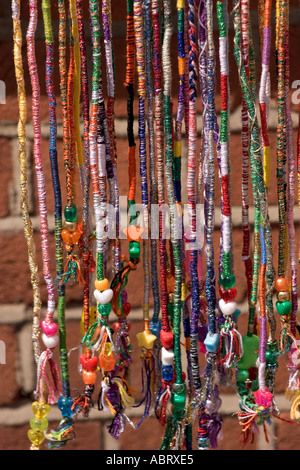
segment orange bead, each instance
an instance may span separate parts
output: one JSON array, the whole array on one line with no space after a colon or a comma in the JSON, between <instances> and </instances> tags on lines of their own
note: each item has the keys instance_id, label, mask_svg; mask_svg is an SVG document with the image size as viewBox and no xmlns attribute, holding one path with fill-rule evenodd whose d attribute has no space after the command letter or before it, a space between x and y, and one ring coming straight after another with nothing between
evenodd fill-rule
<instances>
[{"instance_id":1,"label":"orange bead","mask_svg":"<svg viewBox=\"0 0 300 470\"><path fill-rule=\"evenodd\" d=\"M109 288L109 282L107 278L102 279L104 280L95 280L95 284L94 284L96 289L100 291L103 291Z\"/></svg>"},{"instance_id":2,"label":"orange bead","mask_svg":"<svg viewBox=\"0 0 300 470\"><path fill-rule=\"evenodd\" d=\"M175 278L172 276L167 279L167 290L168 294L173 293L174 293L175 287Z\"/></svg>"},{"instance_id":3,"label":"orange bead","mask_svg":"<svg viewBox=\"0 0 300 470\"><path fill-rule=\"evenodd\" d=\"M63 229L61 233L61 236L63 240L66 244L69 244L70 240L70 236L71 234L68 230L64 229Z\"/></svg>"},{"instance_id":4,"label":"orange bead","mask_svg":"<svg viewBox=\"0 0 300 470\"><path fill-rule=\"evenodd\" d=\"M81 235L80 231L76 229L76 230L73 231L70 236L70 244L74 245L77 244L80 239Z\"/></svg>"},{"instance_id":5,"label":"orange bead","mask_svg":"<svg viewBox=\"0 0 300 470\"><path fill-rule=\"evenodd\" d=\"M83 369L82 371L82 375L83 379L85 385L92 385L96 383L97 377L97 373L94 371L88 371Z\"/></svg>"},{"instance_id":6,"label":"orange bead","mask_svg":"<svg viewBox=\"0 0 300 470\"><path fill-rule=\"evenodd\" d=\"M107 356L103 356L99 355L99 359L100 367L106 371L111 371L114 369L115 365L115 359L113 354L111 354Z\"/></svg>"},{"instance_id":7,"label":"orange bead","mask_svg":"<svg viewBox=\"0 0 300 470\"><path fill-rule=\"evenodd\" d=\"M290 279L286 276L284 277L277 277L275 280L275 289L279 292L285 292L289 291L290 285Z\"/></svg>"}]
</instances>

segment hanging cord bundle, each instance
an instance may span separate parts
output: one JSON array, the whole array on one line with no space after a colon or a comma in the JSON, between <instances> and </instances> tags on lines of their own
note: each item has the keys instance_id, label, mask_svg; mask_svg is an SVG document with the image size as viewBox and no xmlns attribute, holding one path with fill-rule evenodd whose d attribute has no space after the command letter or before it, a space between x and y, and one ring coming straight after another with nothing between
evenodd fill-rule
<instances>
[{"instance_id":1,"label":"hanging cord bundle","mask_svg":"<svg viewBox=\"0 0 300 470\"><path fill-rule=\"evenodd\" d=\"M106 0L102 2L102 11L103 23L104 39L106 63L107 87L108 96L107 100L106 123L105 125L106 139L109 143L107 150L107 168L110 187L111 203L114 208L114 215L115 229L116 231L113 244L113 274L117 273L120 268L120 253L119 224L119 194L117 172L116 163L117 159L116 138L115 134L114 113L115 89L114 62L111 19L111 0ZM109 220L107 225L111 226L111 221Z\"/></svg>"},{"instance_id":2,"label":"hanging cord bundle","mask_svg":"<svg viewBox=\"0 0 300 470\"><path fill-rule=\"evenodd\" d=\"M80 77L80 54L78 38L78 25L76 7L74 0L70 0L71 31L70 34L70 49L69 68L67 72L66 57L66 13L64 1L59 0L58 4L59 8L60 29L59 30L60 39L59 54L59 63L63 121L64 161L66 176L66 192L67 200L64 212L64 217L65 221L61 236L65 244L66 252L66 260L64 272L60 275L59 280L60 284L67 284L70 280L81 285L83 278L81 271L79 256L74 253L76 247L81 242L82 232L82 224L77 223L77 213L75 183L76 183L76 159L78 164L81 187L84 188L84 171L79 121Z\"/></svg>"},{"instance_id":3,"label":"hanging cord bundle","mask_svg":"<svg viewBox=\"0 0 300 470\"><path fill-rule=\"evenodd\" d=\"M143 232L146 236L143 240L143 259L144 281L143 323L144 331L137 334L138 345L141 349L142 370L142 374L145 391L144 396L140 404L145 403L144 414L141 421L137 426L141 424L145 416L149 414L155 382L155 370L153 352L153 345L156 340L156 336L151 333L149 326L149 299L150 281L149 258L149 208L147 164L146 141L146 128L145 101L147 94L147 85L145 51L145 33L149 35L150 31L150 17L149 4L143 4L143 1L138 0L134 2L134 23L138 85L139 109L139 148L141 187L143 211ZM151 127L152 123L148 121L150 125L149 134L153 134ZM147 18L144 26L144 15L147 11ZM153 159L153 144L151 150ZM151 105L151 98L149 105Z\"/></svg>"},{"instance_id":4,"label":"hanging cord bundle","mask_svg":"<svg viewBox=\"0 0 300 470\"><path fill-rule=\"evenodd\" d=\"M47 0L43 0L42 5L45 32L46 52L46 88L48 96L49 106L49 120L50 130L49 153L50 162L55 205L55 241L56 269L58 278L62 274L63 270L63 254L61 234L62 228L62 211L61 192L58 167L56 140L57 129L56 116L56 101L54 91L53 75L54 61L54 44L52 31L50 2ZM58 303L57 310L60 341L60 358L62 385L63 394L58 401L58 407L62 413L62 419L59 424L57 431L51 431L45 434L49 442L47 447L60 447L66 444L68 440L74 437L73 428L72 412L71 407L73 402L70 393L70 389L68 363L68 356L66 346L65 304L65 285L58 285Z\"/></svg>"},{"instance_id":5,"label":"hanging cord bundle","mask_svg":"<svg viewBox=\"0 0 300 470\"><path fill-rule=\"evenodd\" d=\"M164 108L165 142L166 147L165 156L165 172L167 193L170 210L170 232L174 263L175 284L174 288L173 319L174 355L175 379L171 390L172 415L168 419L164 436L160 449L162 450L171 449L181 449L184 441L185 435L186 395L186 385L183 379L181 358L180 343L181 305L182 275L181 250L178 235L178 222L173 183L173 144L172 125L171 102L171 90L172 78L170 60L170 43L172 31L171 8L170 0L164 0L164 20L165 28L162 52L162 58L164 82ZM167 346L161 334L161 339L162 347Z\"/></svg>"},{"instance_id":6,"label":"hanging cord bundle","mask_svg":"<svg viewBox=\"0 0 300 470\"><path fill-rule=\"evenodd\" d=\"M259 357L258 358L258 389L248 396L246 394L242 399L242 411L238 414L239 422L242 427L243 437L243 443L254 442L255 434L258 430L258 426L263 426L265 436L268 442L266 423L270 424L271 420L272 406L273 396L266 386L265 378L266 360L267 332L266 307L265 291L266 261L266 247L264 239L263 226L260 230L261 262L260 266L259 287L260 322Z\"/></svg>"},{"instance_id":7,"label":"hanging cord bundle","mask_svg":"<svg viewBox=\"0 0 300 470\"><path fill-rule=\"evenodd\" d=\"M21 196L20 204L24 228L24 234L26 239L28 252L28 257L33 293L33 307L32 340L35 361L38 367L41 352L39 340L40 328L41 304L37 262L35 256L35 247L33 237L33 231L32 222L29 213L28 190L28 178L26 154L26 136L25 127L27 111L22 58L22 35L20 19L20 0L14 0L12 3L12 14L14 34L14 54L15 70L18 93L19 113L18 131L19 147L20 180ZM45 439L44 432L48 426L48 421L46 417L50 410L50 406L45 402L44 395L44 390L40 388L41 392L40 395L36 397L37 401L33 402L32 405L34 416L30 421L31 430L30 428L27 434L31 444L30 450L38 450Z\"/></svg>"},{"instance_id":8,"label":"hanging cord bundle","mask_svg":"<svg viewBox=\"0 0 300 470\"><path fill-rule=\"evenodd\" d=\"M259 100L261 123L262 132L263 150L264 179L268 191L270 175L270 144L268 132L268 120L270 96L270 77L269 66L270 58L271 36L271 12L272 0L265 2L262 20L262 68L259 92ZM275 336L276 322L273 315L268 315L272 310L273 301L272 296L273 289L269 288L267 294L267 314L270 327L270 331L268 339L266 356L267 360L267 367L266 371L267 375L266 380L269 390L274 393L275 374L278 368L277 358L279 354L277 342ZM269 286L273 284L273 277L269 277L267 272L267 282Z\"/></svg>"},{"instance_id":9,"label":"hanging cord bundle","mask_svg":"<svg viewBox=\"0 0 300 470\"><path fill-rule=\"evenodd\" d=\"M158 0L153 0L152 5L153 37L153 59L155 95L154 99L155 103L156 157L157 179L157 185L159 212L159 250L160 272L160 302L162 321L154 320L150 323L151 332L160 338L161 354L161 382L156 399L155 410L155 414L160 423L165 427L167 414L167 409L171 396L171 388L173 380L173 361L174 357L173 348L173 335L170 324L168 312L167 260L166 247L165 213L164 208L165 203L164 176L164 131L163 108L162 82L161 63L161 29L163 22L162 20Z\"/></svg>"},{"instance_id":10,"label":"hanging cord bundle","mask_svg":"<svg viewBox=\"0 0 300 470\"><path fill-rule=\"evenodd\" d=\"M90 306L90 273L95 272L95 263L91 248L91 244L94 238L91 234L90 197L90 170L89 147L89 97L88 74L85 36L82 4L82 0L77 0L76 4L77 10L77 16L79 35L79 40L81 64L81 84L83 113L84 163L84 175L83 198L82 225L82 236L79 242L80 249L82 250L83 266L83 298L82 333L86 333L91 323L93 323L92 317L95 312L94 307Z\"/></svg>"},{"instance_id":11,"label":"hanging cord bundle","mask_svg":"<svg viewBox=\"0 0 300 470\"><path fill-rule=\"evenodd\" d=\"M34 39L37 23L37 5L35 0L30 2L30 20L27 32L27 40L28 62L32 88L32 101L34 136L34 154L37 179L40 220L42 252L43 258L43 270L45 282L47 287L48 299L47 311L45 318L41 323L41 327L43 331L42 337L46 350L41 353L38 366L36 395L39 397L45 384L48 389L48 404L56 403L61 393L61 385L58 367L53 357L54 348L59 344L59 337L57 333L58 326L53 320L55 305L55 291L50 266L50 255L46 197L45 186L45 181L41 148L41 133L40 110L40 93L39 80L35 55L35 48ZM51 378L47 374L47 363L50 366Z\"/></svg>"},{"instance_id":12,"label":"hanging cord bundle","mask_svg":"<svg viewBox=\"0 0 300 470\"><path fill-rule=\"evenodd\" d=\"M193 380L193 384L196 394L198 394L201 386L198 358L198 336L199 300L200 296L199 287L198 270L197 227L196 196L195 198L196 162L196 150L197 132L196 109L197 87L197 66L196 59L197 53L196 46L195 3L193 0L189 0L188 5L189 37L189 69L190 75L189 98L189 126L188 149L188 167L187 184L188 200L189 224L191 232L189 237L190 249L190 271L192 298L191 325L191 359Z\"/></svg>"},{"instance_id":13,"label":"hanging cord bundle","mask_svg":"<svg viewBox=\"0 0 300 470\"><path fill-rule=\"evenodd\" d=\"M216 381L217 375L217 352L219 348L220 338L217 328L215 314L216 299L215 288L214 253L212 239L214 224L214 143L218 145L218 131L216 127L214 96L214 47L212 37L212 2L199 2L199 49L200 53L199 64L200 79L202 94L204 127L202 149L204 188L204 200L206 255L206 271L205 286L208 314L208 331L204 343L206 350L206 358L207 362L204 376L199 394L195 400L194 406L198 413L198 436L197 443L198 449L206 449L216 444L216 433L210 434L209 413L214 413L213 422L217 421L217 411L220 406ZM206 402L212 403L211 407L206 408Z\"/></svg>"},{"instance_id":14,"label":"hanging cord bundle","mask_svg":"<svg viewBox=\"0 0 300 470\"><path fill-rule=\"evenodd\" d=\"M259 131L253 93L249 85L244 65L241 59L241 49L240 6L239 2L235 2L234 6L233 15L235 33L234 44L234 54L238 67L243 95L247 106L248 114L251 124L250 151L251 174L253 189L253 195L255 210L254 235L254 254L252 288L250 302L248 332L243 338L244 356L237 364L239 371L237 379L242 385L239 390L241 397L241 409L246 402L248 397L254 390L258 388L257 380L252 380L252 386L248 387L244 384L249 377L249 371L256 367L259 338L253 334L257 296L259 271L259 253L261 245L260 239L263 240L263 246L265 246L266 260L266 269L269 275L273 275L274 270L270 256L272 253L272 242L268 212L266 192L261 154L261 149L259 137ZM263 234L260 233L261 226L263 226Z\"/></svg>"},{"instance_id":15,"label":"hanging cord bundle","mask_svg":"<svg viewBox=\"0 0 300 470\"><path fill-rule=\"evenodd\" d=\"M222 237L222 259L220 264L222 269L220 276L220 295L219 308L223 315L224 319L224 323L220 325L220 334L219 361L227 370L231 367L235 360L240 360L243 354L242 338L236 327L236 314L237 306L235 300L237 293L235 286L235 277L233 272L232 251L231 217L230 184L229 132L229 115L228 53L227 23L224 12L225 7L223 2L217 2L217 13L220 33L219 38L219 50L221 81L221 125L220 130L221 164L222 204L222 225L221 229Z\"/></svg>"},{"instance_id":16,"label":"hanging cord bundle","mask_svg":"<svg viewBox=\"0 0 300 470\"><path fill-rule=\"evenodd\" d=\"M291 112L289 102L289 33L288 29L289 23L289 2L277 2L276 13L276 39L278 66L277 70L278 76L278 116L277 139L277 179L280 228L279 235L279 252L278 277L275 281L275 287L277 291L277 310L280 316L281 326L279 345L281 352L288 352L287 367L290 373L286 396L293 401L291 407L291 419L298 419L299 414L296 410L300 402L299 383L298 373L300 364L299 359L299 349L296 331L296 315L298 306L297 293L297 274L295 250L295 232L293 215L294 199L294 159ZM290 267L291 279L287 277L289 267Z\"/></svg>"},{"instance_id":17,"label":"hanging cord bundle","mask_svg":"<svg viewBox=\"0 0 300 470\"><path fill-rule=\"evenodd\" d=\"M118 270L115 275L111 284L112 296L112 308L119 320L113 323L113 328L116 334L115 339L115 367L109 371L104 375L98 400L98 408L106 410L108 406L113 416L112 422L108 427L108 431L114 438L118 439L120 435L124 430L127 422L133 427L135 426L126 415L125 410L133 406L134 400L131 395L134 393L128 384L127 380L131 361L131 347L129 335L129 331L130 325L126 318L130 312L131 307L127 299L127 294L125 288L128 281L128 276L131 270L135 270L140 256L140 238L134 230L134 239L130 239L129 243L129 261L122 255L120 258L120 265L117 263ZM127 66L126 83L128 94L128 139L129 147L128 151L129 163L129 207L135 204L135 187L136 183L135 178L135 146L133 130L133 108L134 46L133 9L132 2L127 3ZM130 238L129 231L125 229L125 234ZM131 215L131 221L135 219L135 215Z\"/></svg>"},{"instance_id":18,"label":"hanging cord bundle","mask_svg":"<svg viewBox=\"0 0 300 470\"><path fill-rule=\"evenodd\" d=\"M250 254L250 235L249 212L249 125L247 107L243 96L242 99L242 111L241 115L242 125L241 135L242 139L242 216L243 238L243 243L242 260L244 261L247 286L248 301L250 301L251 290L252 286L252 271L253 273L252 260ZM248 80L249 80L249 15L248 0L241 1L241 8L242 12L241 17L242 37L241 42L242 54L242 58Z\"/></svg>"}]
</instances>

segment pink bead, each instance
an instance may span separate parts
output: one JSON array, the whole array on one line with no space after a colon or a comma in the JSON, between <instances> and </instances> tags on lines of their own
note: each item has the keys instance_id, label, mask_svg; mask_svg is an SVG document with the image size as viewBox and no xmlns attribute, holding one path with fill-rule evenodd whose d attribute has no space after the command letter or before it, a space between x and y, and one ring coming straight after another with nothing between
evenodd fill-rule
<instances>
[{"instance_id":1,"label":"pink bead","mask_svg":"<svg viewBox=\"0 0 300 470\"><path fill-rule=\"evenodd\" d=\"M52 322L46 322L45 320L41 322L41 327L46 336L53 336L57 333L58 327L58 326L56 323Z\"/></svg>"}]
</instances>

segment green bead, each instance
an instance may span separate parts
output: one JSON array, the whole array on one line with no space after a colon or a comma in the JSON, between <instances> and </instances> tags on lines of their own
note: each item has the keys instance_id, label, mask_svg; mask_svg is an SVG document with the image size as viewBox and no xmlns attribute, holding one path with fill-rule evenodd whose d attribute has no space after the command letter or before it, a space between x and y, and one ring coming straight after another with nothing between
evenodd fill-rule
<instances>
[{"instance_id":1,"label":"green bead","mask_svg":"<svg viewBox=\"0 0 300 470\"><path fill-rule=\"evenodd\" d=\"M292 307L292 303L289 301L285 301L281 302L277 301L276 304L277 310L280 316L288 316L291 311Z\"/></svg>"},{"instance_id":2,"label":"green bead","mask_svg":"<svg viewBox=\"0 0 300 470\"><path fill-rule=\"evenodd\" d=\"M136 241L131 241L129 244L129 253L130 259L138 259L140 256L140 243Z\"/></svg>"},{"instance_id":3,"label":"green bead","mask_svg":"<svg viewBox=\"0 0 300 470\"><path fill-rule=\"evenodd\" d=\"M32 417L30 421L30 425L33 430L37 430L42 431L46 430L48 426L48 420L45 418L41 418L39 419L35 417Z\"/></svg>"},{"instance_id":4,"label":"green bead","mask_svg":"<svg viewBox=\"0 0 300 470\"><path fill-rule=\"evenodd\" d=\"M172 391L171 400L171 402L173 406L173 414L177 419L181 419L184 417L185 411L186 395L185 390L183 391Z\"/></svg>"},{"instance_id":5,"label":"green bead","mask_svg":"<svg viewBox=\"0 0 300 470\"><path fill-rule=\"evenodd\" d=\"M64 212L64 216L66 221L69 222L76 222L77 218L77 209L76 205L72 205L74 206L66 206Z\"/></svg>"},{"instance_id":6,"label":"green bead","mask_svg":"<svg viewBox=\"0 0 300 470\"><path fill-rule=\"evenodd\" d=\"M219 277L219 279L221 286L225 289L233 288L235 285L235 277L233 274L225 275L222 272Z\"/></svg>"},{"instance_id":7,"label":"green bead","mask_svg":"<svg viewBox=\"0 0 300 470\"><path fill-rule=\"evenodd\" d=\"M237 371L236 378L236 382L241 383L245 383L248 378L249 378L249 374L248 370L241 369Z\"/></svg>"},{"instance_id":8,"label":"green bead","mask_svg":"<svg viewBox=\"0 0 300 470\"><path fill-rule=\"evenodd\" d=\"M105 304L98 304L98 311L100 315L104 316L108 316L110 314L111 310L111 304L109 303Z\"/></svg>"},{"instance_id":9,"label":"green bead","mask_svg":"<svg viewBox=\"0 0 300 470\"><path fill-rule=\"evenodd\" d=\"M250 369L251 367L255 367L258 356L259 348L259 337L255 335L249 336L247 335L242 338L243 343L243 347L244 353L240 361L237 362L237 368L240 370Z\"/></svg>"},{"instance_id":10,"label":"green bead","mask_svg":"<svg viewBox=\"0 0 300 470\"><path fill-rule=\"evenodd\" d=\"M280 353L276 344L272 343L274 344L268 344L266 352L266 363L271 366L276 366L278 358L280 354Z\"/></svg>"}]
</instances>

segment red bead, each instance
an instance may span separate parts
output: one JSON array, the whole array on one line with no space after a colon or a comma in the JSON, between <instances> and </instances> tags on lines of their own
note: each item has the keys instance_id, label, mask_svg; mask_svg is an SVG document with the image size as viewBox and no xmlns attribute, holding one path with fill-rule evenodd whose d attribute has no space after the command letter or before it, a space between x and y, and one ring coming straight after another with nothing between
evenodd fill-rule
<instances>
[{"instance_id":1,"label":"red bead","mask_svg":"<svg viewBox=\"0 0 300 470\"><path fill-rule=\"evenodd\" d=\"M225 302L229 302L234 301L237 295L237 291L236 288L232 287L234 288L225 289L221 286L220 285L219 292L221 297Z\"/></svg>"},{"instance_id":2,"label":"red bead","mask_svg":"<svg viewBox=\"0 0 300 470\"><path fill-rule=\"evenodd\" d=\"M131 304L128 302L127 302L123 304L123 311L126 318L129 314L131 310Z\"/></svg>"},{"instance_id":3,"label":"red bead","mask_svg":"<svg viewBox=\"0 0 300 470\"><path fill-rule=\"evenodd\" d=\"M86 354L85 353L80 356L80 362L84 370L89 371L94 371L97 369L98 363L98 358L95 356L88 358Z\"/></svg>"},{"instance_id":4,"label":"red bead","mask_svg":"<svg viewBox=\"0 0 300 470\"><path fill-rule=\"evenodd\" d=\"M172 331L167 331L161 330L160 333L160 338L162 346L166 349L168 349L173 348L174 340Z\"/></svg>"},{"instance_id":5,"label":"red bead","mask_svg":"<svg viewBox=\"0 0 300 470\"><path fill-rule=\"evenodd\" d=\"M112 327L115 333L116 332L117 332L120 327L120 323L118 322L114 322L112 325Z\"/></svg>"}]
</instances>

